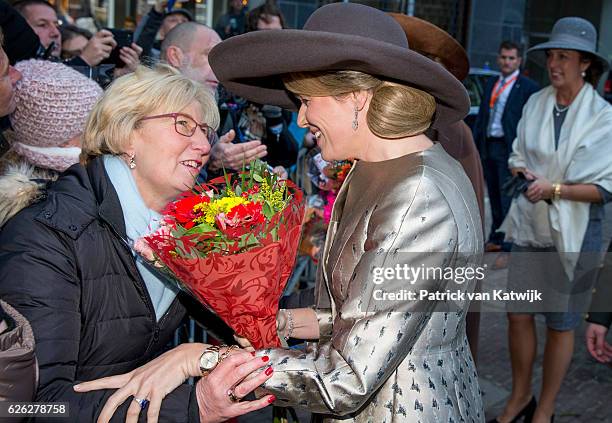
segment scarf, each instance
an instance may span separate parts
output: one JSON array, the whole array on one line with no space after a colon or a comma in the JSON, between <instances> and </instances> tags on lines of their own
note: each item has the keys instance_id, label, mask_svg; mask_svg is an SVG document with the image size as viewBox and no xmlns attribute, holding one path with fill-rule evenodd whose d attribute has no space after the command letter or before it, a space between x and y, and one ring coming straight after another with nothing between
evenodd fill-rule
<instances>
[{"instance_id":1,"label":"scarf","mask_svg":"<svg viewBox=\"0 0 612 423\"><path fill-rule=\"evenodd\" d=\"M38 167L55 170L61 172L65 171L69 167L78 162L81 151L81 147L39 147L28 145L18 142L13 142L13 148L16 153L25 158L31 163Z\"/></svg>"},{"instance_id":2,"label":"scarf","mask_svg":"<svg viewBox=\"0 0 612 423\"><path fill-rule=\"evenodd\" d=\"M104 155L104 167L117 193L123 213L127 235L132 244L138 239L156 230L159 226L160 214L146 206L139 192L128 165L119 156ZM141 257L132 250L136 260L136 266L144 281L152 302L158 322L166 312L177 295L179 289L157 272L152 272Z\"/></svg>"},{"instance_id":3,"label":"scarf","mask_svg":"<svg viewBox=\"0 0 612 423\"><path fill-rule=\"evenodd\" d=\"M556 91L551 85L531 96L524 108L509 161L509 167L525 167L554 183L575 184L596 184L608 191L612 191L612 168L610 160L612 141L612 107L600 97L589 83L585 84L569 107L560 133L558 147L555 151L553 109L556 99ZM589 220L590 203L565 200L554 201L549 205L542 201L535 204L531 203L522 195L513 201L506 220L503 225L508 238L519 245L546 246L554 245L560 253L565 272L571 281L579 254L562 254L580 252Z\"/></svg>"}]
</instances>

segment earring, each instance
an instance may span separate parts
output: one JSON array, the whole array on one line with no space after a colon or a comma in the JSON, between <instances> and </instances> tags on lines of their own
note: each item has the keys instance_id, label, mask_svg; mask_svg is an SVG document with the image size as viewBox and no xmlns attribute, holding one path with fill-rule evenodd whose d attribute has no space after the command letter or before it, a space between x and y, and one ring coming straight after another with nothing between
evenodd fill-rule
<instances>
[{"instance_id":1,"label":"earring","mask_svg":"<svg viewBox=\"0 0 612 423\"><path fill-rule=\"evenodd\" d=\"M354 109L354 118L352 122L352 129L356 132L359 126L358 121L358 109L356 106Z\"/></svg>"},{"instance_id":2,"label":"earring","mask_svg":"<svg viewBox=\"0 0 612 423\"><path fill-rule=\"evenodd\" d=\"M134 169L136 167L135 156L136 155L131 155L129 161L129 167L130 169Z\"/></svg>"},{"instance_id":3,"label":"earring","mask_svg":"<svg viewBox=\"0 0 612 423\"><path fill-rule=\"evenodd\" d=\"M582 70L581 75L584 79L586 77L586 73L587 72L583 71Z\"/></svg>"}]
</instances>

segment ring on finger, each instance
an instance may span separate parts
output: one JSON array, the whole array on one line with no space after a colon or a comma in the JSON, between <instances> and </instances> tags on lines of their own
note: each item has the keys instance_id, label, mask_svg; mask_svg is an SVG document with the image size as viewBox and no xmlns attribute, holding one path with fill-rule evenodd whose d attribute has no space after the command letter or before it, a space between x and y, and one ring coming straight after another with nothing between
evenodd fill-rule
<instances>
[{"instance_id":1,"label":"ring on finger","mask_svg":"<svg viewBox=\"0 0 612 423\"><path fill-rule=\"evenodd\" d=\"M228 388L227 394L231 402L236 403L241 401L241 398L239 398L235 395L234 388L230 388L229 390Z\"/></svg>"},{"instance_id":2,"label":"ring on finger","mask_svg":"<svg viewBox=\"0 0 612 423\"><path fill-rule=\"evenodd\" d=\"M142 399L134 397L133 400L139 404L141 410L144 410L147 406L149 404L149 400L145 398L146 399Z\"/></svg>"}]
</instances>

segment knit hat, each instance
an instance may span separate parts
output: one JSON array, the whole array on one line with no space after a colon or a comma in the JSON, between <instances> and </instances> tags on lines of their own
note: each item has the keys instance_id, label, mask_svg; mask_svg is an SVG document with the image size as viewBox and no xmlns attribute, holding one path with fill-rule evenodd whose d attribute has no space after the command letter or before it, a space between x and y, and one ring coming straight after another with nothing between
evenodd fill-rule
<instances>
[{"instance_id":1,"label":"knit hat","mask_svg":"<svg viewBox=\"0 0 612 423\"><path fill-rule=\"evenodd\" d=\"M62 171L78 161L80 147L59 147L64 143L81 134L84 128L86 119L98 98L102 95L102 90L97 83L69 67L60 63L34 59L20 62L14 67L22 73L22 80L16 85L15 94L17 106L15 111L10 117L13 130L8 132L7 136L15 151L36 166Z\"/></svg>"}]
</instances>

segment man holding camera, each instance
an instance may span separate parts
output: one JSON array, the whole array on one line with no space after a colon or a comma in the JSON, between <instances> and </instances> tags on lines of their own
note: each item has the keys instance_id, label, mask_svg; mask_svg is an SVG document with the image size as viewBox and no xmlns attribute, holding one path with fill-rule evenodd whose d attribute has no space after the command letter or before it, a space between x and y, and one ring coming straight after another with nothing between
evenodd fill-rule
<instances>
[{"instance_id":1,"label":"man holding camera","mask_svg":"<svg viewBox=\"0 0 612 423\"><path fill-rule=\"evenodd\" d=\"M51 4L44 0L22 0L15 3L14 7L25 19L31 28L37 35L44 50L43 58L60 58L62 45L62 38L58 27L59 23L55 9ZM94 79L99 80L95 76L101 70L97 68L104 60L109 58L113 50L117 47L117 43L111 31L102 29L90 38L79 56L65 62L65 64ZM139 62L139 55L143 50L134 43L129 46L123 46L118 55L123 61L124 66L116 69L115 77L131 71ZM107 66L108 70L112 69L112 65Z\"/></svg>"}]
</instances>

